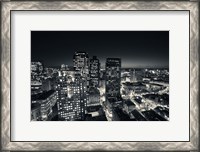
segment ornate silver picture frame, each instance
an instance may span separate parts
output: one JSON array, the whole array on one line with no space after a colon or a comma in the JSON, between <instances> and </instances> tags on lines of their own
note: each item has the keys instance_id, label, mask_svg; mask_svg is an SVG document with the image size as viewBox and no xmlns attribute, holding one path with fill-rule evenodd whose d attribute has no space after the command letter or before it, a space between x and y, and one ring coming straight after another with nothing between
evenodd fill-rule
<instances>
[{"instance_id":1,"label":"ornate silver picture frame","mask_svg":"<svg viewBox=\"0 0 200 152\"><path fill-rule=\"evenodd\" d=\"M1 3L1 78L1 120L1 151L20 151L24 150L39 151L47 150L60 151L199 151L199 79L199 7L199 1L154 1L150 2L142 1L104 1L100 2L90 1L53 1L49 2L45 1L2 1ZM42 142L14 141L11 140L11 101L12 97L11 80L11 44L13 41L11 37L11 11L32 10L37 11L46 10L50 11L61 10L115 10L120 11L124 10L145 11L157 11L161 10L170 11L189 11L189 42L190 57L189 66L189 79L190 77L189 96L190 107L189 114L189 131L190 135L189 140L185 142L181 141L143 141L122 141L118 142L110 141L106 142L90 141L91 142L83 141L78 142L66 141L40 141Z\"/></svg>"}]
</instances>

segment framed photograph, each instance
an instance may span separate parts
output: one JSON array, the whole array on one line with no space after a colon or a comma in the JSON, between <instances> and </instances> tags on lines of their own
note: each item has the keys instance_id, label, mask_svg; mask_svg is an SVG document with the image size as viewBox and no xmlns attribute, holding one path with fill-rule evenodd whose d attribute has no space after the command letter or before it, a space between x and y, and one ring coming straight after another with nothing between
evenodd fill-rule
<instances>
[{"instance_id":1,"label":"framed photograph","mask_svg":"<svg viewBox=\"0 0 200 152\"><path fill-rule=\"evenodd\" d=\"M2 1L1 6L1 95L1 150L15 151L26 150L41 151L45 150L62 151L88 151L113 151L117 150L124 151L199 151L199 1L180 1L174 2L158 1L154 2L140 1L104 1L100 2L90 1Z\"/></svg>"}]
</instances>

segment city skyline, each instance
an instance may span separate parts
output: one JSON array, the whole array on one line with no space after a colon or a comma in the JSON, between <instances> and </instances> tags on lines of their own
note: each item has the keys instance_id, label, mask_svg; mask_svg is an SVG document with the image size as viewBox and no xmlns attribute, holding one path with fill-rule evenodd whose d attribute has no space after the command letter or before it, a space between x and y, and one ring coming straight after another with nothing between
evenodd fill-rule
<instances>
[{"instance_id":1,"label":"city skyline","mask_svg":"<svg viewBox=\"0 0 200 152\"><path fill-rule=\"evenodd\" d=\"M88 52L90 59L93 56L97 56L100 61L101 67L105 67L106 58L113 57L117 58L121 58L122 62L122 68L138 68L163 67L165 68L169 66L169 31L31 31L31 57L32 61L42 61L46 67L60 66L61 64L65 64L71 66L73 65L73 56L74 52L79 51Z\"/></svg>"},{"instance_id":2,"label":"city skyline","mask_svg":"<svg viewBox=\"0 0 200 152\"><path fill-rule=\"evenodd\" d=\"M169 121L169 31L75 31L33 31L31 34L31 121Z\"/></svg>"}]
</instances>

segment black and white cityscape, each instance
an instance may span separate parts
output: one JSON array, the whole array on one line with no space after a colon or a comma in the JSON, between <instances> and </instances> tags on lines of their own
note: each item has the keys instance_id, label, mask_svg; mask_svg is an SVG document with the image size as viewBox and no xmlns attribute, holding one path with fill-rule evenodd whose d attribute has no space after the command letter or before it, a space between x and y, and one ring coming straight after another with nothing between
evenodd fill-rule
<instances>
[{"instance_id":1,"label":"black and white cityscape","mask_svg":"<svg viewBox=\"0 0 200 152\"><path fill-rule=\"evenodd\" d=\"M31 31L31 121L169 121L169 31Z\"/></svg>"}]
</instances>

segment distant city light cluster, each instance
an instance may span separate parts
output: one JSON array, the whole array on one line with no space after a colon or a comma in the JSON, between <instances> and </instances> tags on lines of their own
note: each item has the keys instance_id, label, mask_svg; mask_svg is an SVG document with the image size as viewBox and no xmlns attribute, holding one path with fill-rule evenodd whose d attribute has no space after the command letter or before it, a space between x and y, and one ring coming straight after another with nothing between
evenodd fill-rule
<instances>
[{"instance_id":1,"label":"distant city light cluster","mask_svg":"<svg viewBox=\"0 0 200 152\"><path fill-rule=\"evenodd\" d=\"M34 121L169 121L169 68L123 68L123 63L121 58L107 58L105 63L101 63L97 56L90 57L88 53L84 52L75 52L73 56L73 66L62 64L59 68L45 67L42 62L31 62L31 120ZM105 64L105 67L100 66Z\"/></svg>"}]
</instances>

